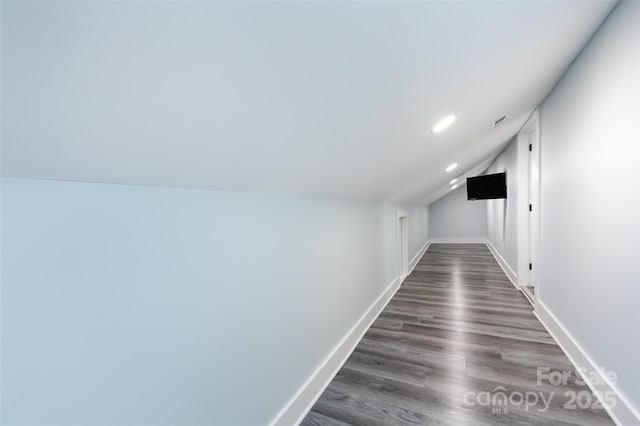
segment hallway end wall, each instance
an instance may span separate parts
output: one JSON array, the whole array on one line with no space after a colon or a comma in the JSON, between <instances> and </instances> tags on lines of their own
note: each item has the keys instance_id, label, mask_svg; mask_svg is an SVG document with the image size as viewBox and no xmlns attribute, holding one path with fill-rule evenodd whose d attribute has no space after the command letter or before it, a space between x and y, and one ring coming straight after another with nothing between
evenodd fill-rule
<instances>
[{"instance_id":1,"label":"hallway end wall","mask_svg":"<svg viewBox=\"0 0 640 426\"><path fill-rule=\"evenodd\" d=\"M487 229L486 227L487 219L487 214L484 200L472 201L467 201L466 184L463 184L443 197L429 205L429 228L432 241L469 241L480 240L485 241Z\"/></svg>"}]
</instances>

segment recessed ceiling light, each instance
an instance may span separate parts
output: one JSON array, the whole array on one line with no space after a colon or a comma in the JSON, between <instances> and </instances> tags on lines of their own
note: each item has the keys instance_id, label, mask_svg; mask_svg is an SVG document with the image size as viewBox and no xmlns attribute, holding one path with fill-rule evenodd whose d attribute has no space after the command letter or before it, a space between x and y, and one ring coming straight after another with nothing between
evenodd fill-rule
<instances>
[{"instance_id":1,"label":"recessed ceiling light","mask_svg":"<svg viewBox=\"0 0 640 426\"><path fill-rule=\"evenodd\" d=\"M450 172L454 170L458 165L458 163L454 163L452 164L446 168L446 172Z\"/></svg>"},{"instance_id":2,"label":"recessed ceiling light","mask_svg":"<svg viewBox=\"0 0 640 426\"><path fill-rule=\"evenodd\" d=\"M439 133L445 130L446 129L455 121L456 117L453 113L443 118L433 127L432 131L435 135L435 133Z\"/></svg>"},{"instance_id":3,"label":"recessed ceiling light","mask_svg":"<svg viewBox=\"0 0 640 426\"><path fill-rule=\"evenodd\" d=\"M450 188L453 190L457 188L458 186L459 185L454 185Z\"/></svg>"},{"instance_id":4,"label":"recessed ceiling light","mask_svg":"<svg viewBox=\"0 0 640 426\"><path fill-rule=\"evenodd\" d=\"M455 178L453 179L449 182L449 184L453 184L459 179Z\"/></svg>"}]
</instances>

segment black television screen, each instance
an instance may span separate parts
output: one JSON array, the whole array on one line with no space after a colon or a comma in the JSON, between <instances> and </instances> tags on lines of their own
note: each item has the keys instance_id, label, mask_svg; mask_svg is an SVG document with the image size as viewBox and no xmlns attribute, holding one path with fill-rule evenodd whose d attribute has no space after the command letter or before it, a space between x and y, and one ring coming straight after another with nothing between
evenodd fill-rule
<instances>
[{"instance_id":1,"label":"black television screen","mask_svg":"<svg viewBox=\"0 0 640 426\"><path fill-rule=\"evenodd\" d=\"M467 178L467 194L468 200L494 199L507 198L506 172L499 173Z\"/></svg>"}]
</instances>

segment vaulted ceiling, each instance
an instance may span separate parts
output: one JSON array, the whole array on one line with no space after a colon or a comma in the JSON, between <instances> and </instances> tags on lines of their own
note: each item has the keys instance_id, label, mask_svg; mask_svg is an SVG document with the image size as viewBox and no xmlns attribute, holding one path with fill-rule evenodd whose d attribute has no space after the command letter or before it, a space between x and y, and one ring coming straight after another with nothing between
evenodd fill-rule
<instances>
[{"instance_id":1,"label":"vaulted ceiling","mask_svg":"<svg viewBox=\"0 0 640 426\"><path fill-rule=\"evenodd\" d=\"M512 138L614 6L614 2L475 2L236 2L2 2L2 175L224 190L270 192L424 203L444 194L448 181L466 171L482 169ZM429 131L438 119L450 112L458 116L451 128L437 135ZM491 132L490 123L507 113L505 121ZM452 174L444 170L453 161L460 165Z\"/></svg>"}]
</instances>

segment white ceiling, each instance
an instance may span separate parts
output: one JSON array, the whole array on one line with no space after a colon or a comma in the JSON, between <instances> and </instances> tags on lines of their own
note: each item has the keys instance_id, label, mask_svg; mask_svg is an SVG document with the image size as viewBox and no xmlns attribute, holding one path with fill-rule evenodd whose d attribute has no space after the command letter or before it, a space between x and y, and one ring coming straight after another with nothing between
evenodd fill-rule
<instances>
[{"instance_id":1,"label":"white ceiling","mask_svg":"<svg viewBox=\"0 0 640 426\"><path fill-rule=\"evenodd\" d=\"M444 194L448 180L491 159L504 147L547 93L611 9L614 2L479 2L305 2L301 3L113 2L2 2L2 175L119 183L302 194L424 203ZM441 116L453 112L459 117L448 131L434 136L429 130ZM506 113L508 117L502 126L490 133L490 123ZM454 161L461 164L453 174L443 172Z\"/></svg>"}]
</instances>

